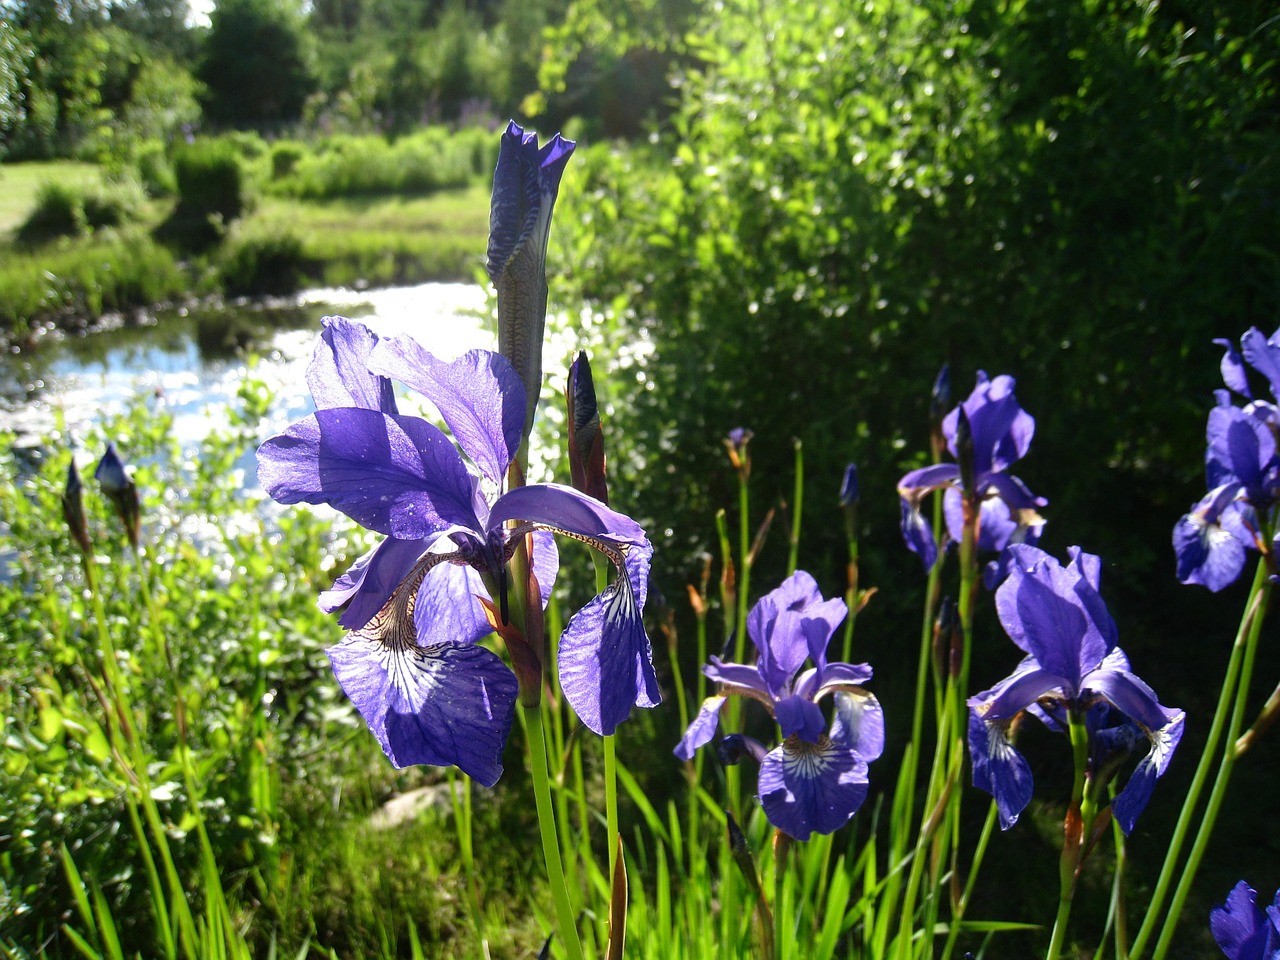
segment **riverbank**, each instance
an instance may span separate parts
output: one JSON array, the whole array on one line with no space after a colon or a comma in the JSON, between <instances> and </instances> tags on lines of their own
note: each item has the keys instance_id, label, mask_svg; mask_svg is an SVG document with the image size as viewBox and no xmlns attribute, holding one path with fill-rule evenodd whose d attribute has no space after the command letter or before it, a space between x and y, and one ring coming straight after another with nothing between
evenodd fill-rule
<instances>
[{"instance_id":1,"label":"riverbank","mask_svg":"<svg viewBox=\"0 0 1280 960\"><path fill-rule=\"evenodd\" d=\"M217 243L194 253L166 237L164 227L174 212L175 200L145 200L133 222L35 244L19 241L19 232L35 206L43 183L87 184L97 179L93 167L83 164L41 163L0 166L0 342L21 344L57 329L84 329L108 312L125 313L200 297L287 294L307 286L377 286L474 279L483 261L488 228L488 185L477 180L463 188L426 195L305 200L275 195L260 195L248 211L221 230Z\"/></svg>"}]
</instances>

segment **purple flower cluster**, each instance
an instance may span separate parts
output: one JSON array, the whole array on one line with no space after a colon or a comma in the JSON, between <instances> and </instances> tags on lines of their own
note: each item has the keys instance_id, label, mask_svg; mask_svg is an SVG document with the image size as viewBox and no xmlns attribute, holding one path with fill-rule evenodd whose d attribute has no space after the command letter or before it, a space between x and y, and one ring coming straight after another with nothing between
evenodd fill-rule
<instances>
[{"instance_id":1,"label":"purple flower cluster","mask_svg":"<svg viewBox=\"0 0 1280 960\"><path fill-rule=\"evenodd\" d=\"M1031 767L1009 739L1012 726L1021 715L1030 714L1056 731L1065 729L1071 715L1083 719L1090 736L1090 779L1100 787L1114 774L1126 754L1145 743L1148 749L1111 805L1113 815L1127 835L1148 802L1156 779L1164 773L1183 732L1184 711L1162 707L1151 688L1132 672L1125 654L1116 646L1117 629L1099 592L1101 560L1074 547L1067 567L1037 548L1016 544L1009 548L1009 575L995 594L998 616L1007 634L1027 654L1011 675L968 701L970 714L968 734L974 785L994 795L1003 829L1014 825L1032 794Z\"/></svg>"},{"instance_id":2,"label":"purple flower cluster","mask_svg":"<svg viewBox=\"0 0 1280 960\"><path fill-rule=\"evenodd\" d=\"M867 795L869 761L876 759L884 748L884 719L879 703L863 686L873 675L869 665L827 662L827 646L848 612L842 599L824 600L814 578L799 570L753 606L746 627L759 655L753 665L727 663L714 656L703 672L719 685L719 694L708 698L673 752L682 759L691 759L695 750L714 739L721 709L729 696L746 696L764 705L780 726L783 741L771 750L752 738L735 734L731 742L759 762L758 794L770 823L796 839L805 840L813 833L830 834L849 821ZM818 703L829 694L835 695L836 707L829 727ZM800 671L809 658L814 666Z\"/></svg>"},{"instance_id":3,"label":"purple flower cluster","mask_svg":"<svg viewBox=\"0 0 1280 960\"><path fill-rule=\"evenodd\" d=\"M476 643L493 629L481 601L506 612L507 563L527 534L533 535L532 565L545 602L559 566L551 531L588 543L610 558L618 574L612 583L570 619L560 638L558 660L564 693L585 724L597 733L611 734L635 705L654 706L660 698L642 618L652 547L638 523L571 487L542 483L502 491L508 469L519 447L526 414L525 388L509 362L499 354L474 350L451 362L438 360L410 338L380 338L361 324L342 318L328 318L306 376L318 411L262 444L258 452L259 478L265 490L280 503L328 504L385 538L320 597L325 610L344 610L339 621L351 632L328 653L338 680L396 766L421 763L456 766L488 786L498 779L517 692L517 679L497 655ZM423 418L399 413L391 379L407 384L434 404L454 438Z\"/></svg>"},{"instance_id":4,"label":"purple flower cluster","mask_svg":"<svg viewBox=\"0 0 1280 960\"><path fill-rule=\"evenodd\" d=\"M1280 458L1277 454L1277 434L1280 430L1280 410L1276 402L1253 398L1245 363L1266 378L1274 401L1280 401L1280 330L1268 338L1253 327L1241 339L1239 351L1229 340L1214 341L1226 349L1220 366L1226 388L1216 391L1216 404L1209 414L1207 426L1206 473L1208 492L1174 527L1173 538L1179 581L1200 584L1216 592L1234 582L1243 571L1248 550L1274 551L1271 511L1280 497ZM1233 402L1233 394L1246 400L1242 407Z\"/></svg>"},{"instance_id":5,"label":"purple flower cluster","mask_svg":"<svg viewBox=\"0 0 1280 960\"><path fill-rule=\"evenodd\" d=\"M1038 512L1048 501L1035 495L1017 478L1006 471L1027 453L1035 430L1035 420L1021 408L1014 394L1015 379L1002 375L990 381L984 371L978 373L975 389L963 403L945 416L941 425L948 452L958 462L937 464L906 473L897 484L901 503L901 530L908 548L919 555L926 570L931 570L939 553L931 527L921 513L921 504L930 493L944 489L944 506L948 535L956 543L962 537L965 497L979 504L978 549L997 553L1012 543L1036 544L1045 521Z\"/></svg>"}]
</instances>

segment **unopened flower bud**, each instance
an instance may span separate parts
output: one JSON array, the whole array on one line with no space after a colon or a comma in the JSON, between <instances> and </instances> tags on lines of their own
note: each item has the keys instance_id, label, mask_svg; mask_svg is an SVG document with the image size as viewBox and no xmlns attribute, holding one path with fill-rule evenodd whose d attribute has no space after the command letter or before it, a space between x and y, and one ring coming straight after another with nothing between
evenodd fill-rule
<instances>
[{"instance_id":1,"label":"unopened flower bud","mask_svg":"<svg viewBox=\"0 0 1280 960\"><path fill-rule=\"evenodd\" d=\"M103 493L113 504L124 528L131 547L138 549L140 529L140 502L136 486L126 466L115 450L114 444L109 443L105 453L95 470L95 477Z\"/></svg>"}]
</instances>

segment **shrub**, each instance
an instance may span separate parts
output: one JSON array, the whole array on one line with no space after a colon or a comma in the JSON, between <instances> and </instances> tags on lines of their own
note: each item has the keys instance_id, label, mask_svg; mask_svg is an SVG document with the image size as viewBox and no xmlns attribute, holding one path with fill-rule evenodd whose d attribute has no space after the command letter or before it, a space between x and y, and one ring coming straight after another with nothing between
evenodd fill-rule
<instances>
[{"instance_id":1,"label":"shrub","mask_svg":"<svg viewBox=\"0 0 1280 960\"><path fill-rule=\"evenodd\" d=\"M80 186L51 182L43 185L38 195L36 206L17 232L17 241L27 246L41 244L60 237L79 236L98 229L121 226L137 219L144 199L140 186L132 179L96 186Z\"/></svg>"},{"instance_id":2,"label":"shrub","mask_svg":"<svg viewBox=\"0 0 1280 960\"><path fill-rule=\"evenodd\" d=\"M163 144L159 141L149 141L138 147L135 163L137 175L147 195L155 198L176 196L177 189L175 177Z\"/></svg>"},{"instance_id":3,"label":"shrub","mask_svg":"<svg viewBox=\"0 0 1280 960\"><path fill-rule=\"evenodd\" d=\"M271 173L271 180L279 180L291 174L306 154L307 150L305 145L297 141L280 141L272 145L270 153Z\"/></svg>"},{"instance_id":4,"label":"shrub","mask_svg":"<svg viewBox=\"0 0 1280 960\"><path fill-rule=\"evenodd\" d=\"M290 229L278 228L250 232L238 231L229 236L219 266L219 272L225 292L231 296L251 296L296 292L306 278L316 272L317 265L306 256L302 239Z\"/></svg>"},{"instance_id":5,"label":"shrub","mask_svg":"<svg viewBox=\"0 0 1280 960\"><path fill-rule=\"evenodd\" d=\"M79 235L85 231L83 192L80 188L62 183L50 182L41 186L35 206L25 222L18 228L17 237L19 242L28 245L47 241L58 237Z\"/></svg>"},{"instance_id":6,"label":"shrub","mask_svg":"<svg viewBox=\"0 0 1280 960\"><path fill-rule=\"evenodd\" d=\"M220 140L197 140L189 144L180 144L173 152L172 162L180 209L188 216L205 218L215 216L226 222L236 219L246 209L248 202L247 180L240 155L231 141Z\"/></svg>"}]
</instances>

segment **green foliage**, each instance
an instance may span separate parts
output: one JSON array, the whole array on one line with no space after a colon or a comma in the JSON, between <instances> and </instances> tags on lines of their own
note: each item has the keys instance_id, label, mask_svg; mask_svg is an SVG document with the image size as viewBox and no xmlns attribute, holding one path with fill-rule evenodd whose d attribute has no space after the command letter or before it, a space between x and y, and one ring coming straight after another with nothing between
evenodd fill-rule
<instances>
[{"instance_id":1,"label":"green foliage","mask_svg":"<svg viewBox=\"0 0 1280 960\"><path fill-rule=\"evenodd\" d=\"M132 179L103 183L93 187L84 187L54 182L44 184L40 189L34 209L17 231L17 239L21 244L36 245L61 237L72 237L105 228L119 227L138 219L144 199L140 186Z\"/></svg>"},{"instance_id":2,"label":"green foliage","mask_svg":"<svg viewBox=\"0 0 1280 960\"><path fill-rule=\"evenodd\" d=\"M205 86L202 102L206 118L216 124L242 127L269 126L295 121L301 116L303 105L315 87L314 54L298 6L290 0L224 0L213 9L210 28L204 40L196 75Z\"/></svg>"},{"instance_id":3,"label":"green foliage","mask_svg":"<svg viewBox=\"0 0 1280 960\"><path fill-rule=\"evenodd\" d=\"M26 111L24 89L29 81L30 62L33 52L25 42L22 35L7 20L0 20L0 159L4 156L3 145L11 131L26 119Z\"/></svg>"},{"instance_id":4,"label":"green foliage","mask_svg":"<svg viewBox=\"0 0 1280 960\"><path fill-rule=\"evenodd\" d=\"M292 293L299 289L305 280L318 272L318 265L306 256L304 240L296 232L287 228L261 230L234 229L229 233L219 251L218 270L222 287L229 296L245 296Z\"/></svg>"},{"instance_id":5,"label":"green foliage","mask_svg":"<svg viewBox=\"0 0 1280 960\"><path fill-rule=\"evenodd\" d=\"M136 228L106 231L81 244L7 256L0 265L0 338L19 339L55 317L65 326L76 326L99 318L105 312L153 305L192 291L191 281L172 253L155 242L146 232Z\"/></svg>"},{"instance_id":6,"label":"green foliage","mask_svg":"<svg viewBox=\"0 0 1280 960\"><path fill-rule=\"evenodd\" d=\"M441 127L429 127L391 142L379 136L334 136L323 141L312 151L305 153L294 162L292 172L276 180L272 190L304 199L331 199L336 197L422 194L463 187L491 170L496 160L496 141L488 131L473 127L451 132Z\"/></svg>"},{"instance_id":7,"label":"green foliage","mask_svg":"<svg viewBox=\"0 0 1280 960\"><path fill-rule=\"evenodd\" d=\"M236 144L227 138L203 139L180 143L172 151L171 160L178 197L178 203L166 228L166 232L197 245L215 240L226 226L244 213L251 200L248 171Z\"/></svg>"},{"instance_id":8,"label":"green foliage","mask_svg":"<svg viewBox=\"0 0 1280 960\"><path fill-rule=\"evenodd\" d=\"M147 194L154 198L174 196L178 190L173 170L168 158L168 153L163 143L156 141L148 141L134 146L134 163L138 178Z\"/></svg>"},{"instance_id":9,"label":"green foliage","mask_svg":"<svg viewBox=\"0 0 1280 960\"><path fill-rule=\"evenodd\" d=\"M649 516L663 516L676 532L667 547L692 556L706 539L696 523L724 493L705 485L703 468L730 427L753 428L762 477L780 476L796 431L812 453L810 498L831 498L846 459L864 464L863 490L889 491L925 438L927 389L941 363L951 361L957 392L967 390L977 367L1019 377L1019 399L1038 414L1037 446L1104 469L1105 479L1060 476L1050 463L1030 464L1023 475L1032 489L1051 491L1049 537L1091 545L1136 577L1166 565L1167 522L1194 496L1194 460L1213 371L1184 360L1246 319L1267 330L1280 322L1280 259L1270 226L1280 174L1275 157L1276 21L1219 16L1195 31L1157 7L882 3L849 11L781 0L719 7L697 26L707 68L679 75L684 106L654 144L620 155L584 150L558 229L568 232L565 255L582 290L601 310L653 344L642 372L623 367L617 404L622 442L664 454L665 472L619 457ZM870 550L886 570L902 567L893 520L881 514ZM832 531L815 524L804 538L835 564L841 555ZM1151 513L1127 508L1138 490Z\"/></svg>"},{"instance_id":10,"label":"green foliage","mask_svg":"<svg viewBox=\"0 0 1280 960\"><path fill-rule=\"evenodd\" d=\"M165 57L144 60L132 82L128 98L80 149L83 153L94 156L118 171L138 162L140 156L151 144L172 142L199 123L200 109L197 99L199 87L189 70Z\"/></svg>"}]
</instances>

